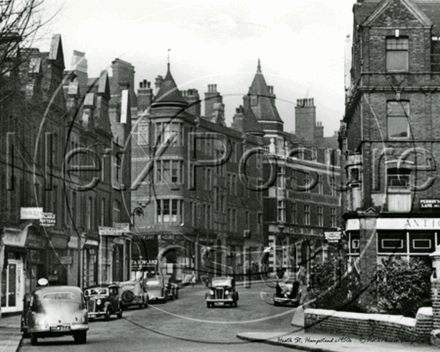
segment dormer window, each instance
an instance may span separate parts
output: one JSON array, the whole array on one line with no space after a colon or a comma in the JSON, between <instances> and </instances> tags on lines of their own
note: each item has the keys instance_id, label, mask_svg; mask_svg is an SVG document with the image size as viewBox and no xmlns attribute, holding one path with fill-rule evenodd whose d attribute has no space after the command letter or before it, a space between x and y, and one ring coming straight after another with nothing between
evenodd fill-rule
<instances>
[{"instance_id":1,"label":"dormer window","mask_svg":"<svg viewBox=\"0 0 440 352\"><path fill-rule=\"evenodd\" d=\"M251 96L251 106L257 106L258 100L257 101L257 96Z\"/></svg>"},{"instance_id":2,"label":"dormer window","mask_svg":"<svg viewBox=\"0 0 440 352\"><path fill-rule=\"evenodd\" d=\"M396 72L408 71L408 38L402 37L392 38L386 38L386 70L389 72Z\"/></svg>"}]
</instances>

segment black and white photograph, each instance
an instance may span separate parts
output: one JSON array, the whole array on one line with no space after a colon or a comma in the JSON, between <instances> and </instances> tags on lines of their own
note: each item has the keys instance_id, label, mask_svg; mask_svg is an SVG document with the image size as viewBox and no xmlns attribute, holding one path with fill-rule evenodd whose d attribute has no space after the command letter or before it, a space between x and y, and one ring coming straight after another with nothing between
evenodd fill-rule
<instances>
[{"instance_id":1,"label":"black and white photograph","mask_svg":"<svg viewBox=\"0 0 440 352\"><path fill-rule=\"evenodd\" d=\"M440 0L233 1L171 0L0 0L0 352L108 352L112 351L255 352L300 350L316 352L365 351L433 352L440 350Z\"/></svg>"}]
</instances>

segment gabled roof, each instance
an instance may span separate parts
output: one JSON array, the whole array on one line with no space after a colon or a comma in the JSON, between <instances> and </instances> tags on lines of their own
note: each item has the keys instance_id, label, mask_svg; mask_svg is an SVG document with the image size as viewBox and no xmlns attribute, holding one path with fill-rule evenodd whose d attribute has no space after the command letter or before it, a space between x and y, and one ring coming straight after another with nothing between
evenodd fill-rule
<instances>
[{"instance_id":1,"label":"gabled roof","mask_svg":"<svg viewBox=\"0 0 440 352\"><path fill-rule=\"evenodd\" d=\"M260 60L258 60L257 70L250 88L249 89L248 95L253 96L257 96L258 101L256 106L250 106L258 121L259 120L269 120L282 122L282 121L273 100L273 96L270 94L269 89L267 85L261 70Z\"/></svg>"},{"instance_id":2,"label":"gabled roof","mask_svg":"<svg viewBox=\"0 0 440 352\"><path fill-rule=\"evenodd\" d=\"M181 93L178 89L176 84L170 72L170 64L168 63L167 73L155 98L152 104L153 107L156 106L172 105L173 106L187 106L188 104L184 98L182 97Z\"/></svg>"},{"instance_id":3,"label":"gabled roof","mask_svg":"<svg viewBox=\"0 0 440 352\"><path fill-rule=\"evenodd\" d=\"M388 8L397 2L399 2L401 6L404 6L414 18L418 20L419 23L423 26L431 26L432 24L431 20L427 17L425 13L416 6L413 1L409 0L383 0L374 10L368 17L364 23L362 23L363 26L367 26L371 25L375 21L381 17Z\"/></svg>"}]
</instances>

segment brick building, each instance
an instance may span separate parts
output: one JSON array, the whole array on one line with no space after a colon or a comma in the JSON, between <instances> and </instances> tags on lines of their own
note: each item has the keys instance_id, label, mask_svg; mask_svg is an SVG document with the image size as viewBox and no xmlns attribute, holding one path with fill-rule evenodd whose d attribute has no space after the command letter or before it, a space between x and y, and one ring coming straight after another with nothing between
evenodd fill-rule
<instances>
[{"instance_id":1,"label":"brick building","mask_svg":"<svg viewBox=\"0 0 440 352\"><path fill-rule=\"evenodd\" d=\"M75 52L73 60L74 67L73 71L66 71L61 36L53 35L49 52L42 52L38 49L19 50L8 60L12 71L1 77L2 94L0 106L1 133L0 142L0 223L1 231L0 254L1 304L3 312L21 311L24 294L37 286L37 280L46 277L51 285L65 284L83 287L97 282L123 280L129 278L130 266L130 235L107 237L99 234L98 226L112 227L114 222L129 222L129 216L120 211L127 196L115 188L116 181L129 183L130 173L117 173L117 153L124 145L113 136L112 127L130 131L130 117L122 123L120 111L130 109L113 108L111 101L109 78L106 72L89 82L87 75L87 62L83 53ZM117 114L118 118L113 118L112 124L110 116Z\"/></svg>"},{"instance_id":2,"label":"brick building","mask_svg":"<svg viewBox=\"0 0 440 352\"><path fill-rule=\"evenodd\" d=\"M196 89L179 91L168 66L165 77L157 76L155 93L149 81L142 81L138 90L138 115L133 117L132 158L132 204L135 241L133 247L133 275L141 275L147 271L158 271L177 282L184 282L194 271L198 279L208 275L223 274L242 275L248 265L253 261L257 262L262 249L263 238L262 223L262 198L260 193L250 191L240 181L239 162L246 151L263 145L262 132L257 123L252 120L244 106L237 109L232 127L226 127L222 98L215 84L209 85L204 99L205 113L201 115L201 101ZM258 158L252 156L246 166L247 182L255 184L262 170Z\"/></svg>"},{"instance_id":3,"label":"brick building","mask_svg":"<svg viewBox=\"0 0 440 352\"><path fill-rule=\"evenodd\" d=\"M337 137L325 137L322 124L316 121L316 107L313 99L298 99L295 108L295 134L284 131L283 123L276 106L276 99L273 86L267 85L258 61L257 71L248 92L246 99L253 114L264 133L265 149L263 182L266 186L263 191L264 215L264 235L267 256L261 258L271 273L275 273L281 268L285 268L287 276L296 273L299 266L304 266L307 283L315 266L337 252L337 248L325 240L324 232L335 232L340 225L340 195L335 186L340 181L340 172L337 154ZM275 175L274 182L270 184L271 175Z\"/></svg>"},{"instance_id":4,"label":"brick building","mask_svg":"<svg viewBox=\"0 0 440 352\"><path fill-rule=\"evenodd\" d=\"M421 259L430 262L429 255L439 243L440 218L438 212L440 197L437 178L440 153L440 126L438 118L440 107L440 50L440 1L398 0L358 0L353 7L354 18L351 75L351 87L346 87L347 95L345 115L341 125L339 142L343 157L345 191L343 199L343 212L350 256L357 265L364 283L368 283L381 260L390 256Z\"/></svg>"}]
</instances>

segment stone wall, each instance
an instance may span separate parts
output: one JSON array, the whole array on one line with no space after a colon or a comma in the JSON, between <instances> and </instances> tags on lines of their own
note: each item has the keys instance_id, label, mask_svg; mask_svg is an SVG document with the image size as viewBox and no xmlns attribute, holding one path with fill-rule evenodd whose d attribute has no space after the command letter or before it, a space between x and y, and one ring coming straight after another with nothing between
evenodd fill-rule
<instances>
[{"instance_id":1,"label":"stone wall","mask_svg":"<svg viewBox=\"0 0 440 352\"><path fill-rule=\"evenodd\" d=\"M429 343L431 330L433 325L432 308L420 308L415 319L405 317L398 315L371 314L344 312L340 312L332 310L314 309L306 309L304 313L305 327L306 331L313 332L323 332L323 331L340 335L354 335L369 339L382 339L388 341L404 341Z\"/></svg>"}]
</instances>

